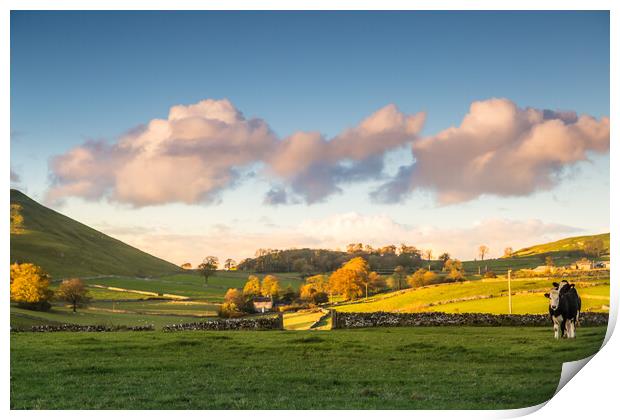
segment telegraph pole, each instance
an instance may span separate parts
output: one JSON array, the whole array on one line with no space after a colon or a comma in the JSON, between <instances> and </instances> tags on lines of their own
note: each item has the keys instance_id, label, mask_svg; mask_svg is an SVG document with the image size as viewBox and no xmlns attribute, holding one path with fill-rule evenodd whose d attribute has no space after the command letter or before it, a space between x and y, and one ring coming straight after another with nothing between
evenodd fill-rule
<instances>
[{"instance_id":1,"label":"telegraph pole","mask_svg":"<svg viewBox=\"0 0 620 420\"><path fill-rule=\"evenodd\" d=\"M512 270L510 268L507 273L508 279L508 304L509 314L512 314L512 307L511 288L511 274Z\"/></svg>"}]
</instances>

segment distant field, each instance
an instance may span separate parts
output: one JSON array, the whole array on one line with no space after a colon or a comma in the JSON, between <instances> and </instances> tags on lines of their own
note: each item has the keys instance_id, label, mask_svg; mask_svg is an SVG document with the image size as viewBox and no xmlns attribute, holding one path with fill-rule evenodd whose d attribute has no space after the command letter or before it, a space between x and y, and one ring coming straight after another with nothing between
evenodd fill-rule
<instances>
[{"instance_id":1,"label":"distant field","mask_svg":"<svg viewBox=\"0 0 620 420\"><path fill-rule=\"evenodd\" d=\"M108 311L125 311L143 314L156 314L206 316L217 316L217 310L219 305L198 301L170 301L148 300L133 302L96 302L88 306L91 311L97 309Z\"/></svg>"},{"instance_id":2,"label":"distant field","mask_svg":"<svg viewBox=\"0 0 620 420\"><path fill-rule=\"evenodd\" d=\"M94 301L105 300L116 300L139 299L143 299L147 297L147 296L141 294L128 292L110 290L101 288L91 287L87 288L89 297ZM50 288L51 290L56 291L58 288L58 284L53 284Z\"/></svg>"},{"instance_id":3,"label":"distant field","mask_svg":"<svg viewBox=\"0 0 620 420\"><path fill-rule=\"evenodd\" d=\"M590 356L599 349L605 334L605 328L579 328L577 340L554 341L551 328L485 327L429 327L407 328L403 327L359 330L301 331L145 333L17 333L10 336L11 359L10 408L15 409L373 409L501 409L526 407L544 402L552 396L557 386L563 362Z\"/></svg>"},{"instance_id":4,"label":"distant field","mask_svg":"<svg viewBox=\"0 0 620 420\"><path fill-rule=\"evenodd\" d=\"M545 264L544 256L538 255L526 256L507 258L490 259L482 261L463 261L463 267L468 274L473 274L477 273L479 268L481 273L487 271L492 271L498 274L506 274L509 269L514 271L524 269L531 269ZM573 253L559 252L552 255L555 266L563 266L572 264L577 260L583 257L582 255Z\"/></svg>"},{"instance_id":5,"label":"distant field","mask_svg":"<svg viewBox=\"0 0 620 420\"><path fill-rule=\"evenodd\" d=\"M217 316L218 304L223 301L224 295L229 288L242 288L247 280L249 273L220 271L209 278L209 284L205 286L203 277L193 272L184 273L156 278L109 277L83 280L89 285L88 291L92 299L90 303L75 314L61 302L53 301L54 305L50 312L30 311L11 305L11 325L15 327L28 328L33 325L66 323L120 325L131 326L152 324L158 329L167 324L199 321L203 318ZM169 301L153 299L150 295L99 288L93 285L123 288L155 293L175 295L189 297L192 301ZM283 288L290 286L297 289L301 283L297 274L277 274ZM59 283L54 283L51 289L56 289Z\"/></svg>"},{"instance_id":6,"label":"distant field","mask_svg":"<svg viewBox=\"0 0 620 420\"><path fill-rule=\"evenodd\" d=\"M243 288L250 273L234 271L219 271L210 277L207 285L205 286L204 278L198 274L193 272L183 273L154 278L113 277L107 278L86 279L87 284L109 286L157 293L178 295L192 298L207 299L214 302L222 302L226 291L230 288ZM297 290L302 283L301 279L297 275L289 273L281 274L275 273L283 288L290 286Z\"/></svg>"},{"instance_id":7,"label":"distant field","mask_svg":"<svg viewBox=\"0 0 620 420\"><path fill-rule=\"evenodd\" d=\"M450 283L377 295L370 298L368 302L360 301L351 304L334 306L339 311L350 312L396 311L409 312L429 311L466 312L481 312L508 313L508 287L506 279L499 278L456 283ZM512 293L539 291L528 295L513 295L513 312L518 313L545 313L547 309L547 302L542 294L551 287L550 279L517 279L512 281ZM598 280L577 282L579 293L583 295L584 307L600 308L603 304L609 306L609 280ZM586 298L590 290L604 299L592 299ZM453 300L462 300L454 303L446 302ZM594 287L586 287L594 284L598 285Z\"/></svg>"},{"instance_id":8,"label":"distant field","mask_svg":"<svg viewBox=\"0 0 620 420\"><path fill-rule=\"evenodd\" d=\"M34 325L49 325L71 323L83 325L120 325L129 326L154 325L156 329L161 329L165 325L177 323L192 322L200 321L201 318L197 318L186 314L173 315L169 316L157 315L150 313L143 314L129 313L117 313L89 308L79 309L77 313L73 313L70 308L64 307L54 306L51 311L46 312L32 311L24 309L11 305L10 316L10 322L11 326L21 328L28 328Z\"/></svg>"}]
</instances>

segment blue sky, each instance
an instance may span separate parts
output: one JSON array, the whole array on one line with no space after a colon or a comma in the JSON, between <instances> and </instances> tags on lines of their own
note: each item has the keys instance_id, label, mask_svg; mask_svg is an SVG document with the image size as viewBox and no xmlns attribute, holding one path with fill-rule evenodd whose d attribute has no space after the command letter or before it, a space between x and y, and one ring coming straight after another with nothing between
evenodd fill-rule
<instances>
[{"instance_id":1,"label":"blue sky","mask_svg":"<svg viewBox=\"0 0 620 420\"><path fill-rule=\"evenodd\" d=\"M50 158L64 154L92 139L114 144L123 134L154 119L166 119L171 106L195 104L204 99L226 99L247 118L261 118L280 140L297 132L319 132L329 140L391 103L405 116L425 112L426 119L418 137L430 137L451 126L459 126L473 102L505 97L518 107L572 111L599 119L609 115L609 14L603 12L64 12L11 12L11 168L21 178L16 185L38 200L44 200L50 187ZM263 196L273 182L260 176L244 177L218 192L215 203L174 201L137 207L131 202L111 199L109 194L89 200L67 195L62 203L50 203L54 208L126 241L178 263L212 254L240 259L258 247L313 246L342 246L358 237L359 226L384 226L368 236L378 242L392 239L441 250L446 248L462 258L473 258L473 243L489 241L497 256L503 244L516 246L575 233L598 233L609 229L609 155L603 151L566 164L554 185L508 197L485 193L455 204L438 203L432 181L394 205L369 201L368 192L378 185L372 179L339 185L343 193L331 195L314 204L298 203L273 207L263 204ZM382 175L395 176L400 165L414 165L409 143L385 151ZM496 239L485 238L486 222L504 220L493 229L507 231ZM508 241L518 223L528 223L532 231ZM316 225L329 230L335 224L341 235L315 236ZM200 244L198 251L184 246L187 240ZM253 164L242 169L250 174L261 171Z\"/></svg>"}]
</instances>

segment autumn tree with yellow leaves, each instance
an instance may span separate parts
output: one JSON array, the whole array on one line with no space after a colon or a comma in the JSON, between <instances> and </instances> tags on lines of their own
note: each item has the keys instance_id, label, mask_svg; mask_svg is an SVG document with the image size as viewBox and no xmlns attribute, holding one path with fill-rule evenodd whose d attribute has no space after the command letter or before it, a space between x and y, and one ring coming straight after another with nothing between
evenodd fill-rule
<instances>
[{"instance_id":1,"label":"autumn tree with yellow leaves","mask_svg":"<svg viewBox=\"0 0 620 420\"><path fill-rule=\"evenodd\" d=\"M49 289L50 280L49 277L40 267L30 263L19 264L15 263L10 265L10 297L11 301L18 303L20 306L38 310L46 310L50 308L49 300L53 294Z\"/></svg>"},{"instance_id":2,"label":"autumn tree with yellow leaves","mask_svg":"<svg viewBox=\"0 0 620 420\"><path fill-rule=\"evenodd\" d=\"M356 257L343 264L342 267L337 270L330 276L329 281L331 291L342 296L348 300L360 297L364 294L368 284L369 266L366 260L361 257Z\"/></svg>"},{"instance_id":3,"label":"autumn tree with yellow leaves","mask_svg":"<svg viewBox=\"0 0 620 420\"><path fill-rule=\"evenodd\" d=\"M23 224L24 220L22 214L21 215L22 206L18 204L10 204L10 234L19 234L23 233Z\"/></svg>"},{"instance_id":4,"label":"autumn tree with yellow leaves","mask_svg":"<svg viewBox=\"0 0 620 420\"><path fill-rule=\"evenodd\" d=\"M248 276L248 280L244 286L243 291L243 295L250 298L261 295L261 286L259 278L253 275Z\"/></svg>"},{"instance_id":5,"label":"autumn tree with yellow leaves","mask_svg":"<svg viewBox=\"0 0 620 420\"><path fill-rule=\"evenodd\" d=\"M329 279L324 275L316 275L307 278L305 284L300 287L300 298L307 301L311 301L315 303L322 303L327 301L328 296L330 289L329 283Z\"/></svg>"},{"instance_id":6,"label":"autumn tree with yellow leaves","mask_svg":"<svg viewBox=\"0 0 620 420\"><path fill-rule=\"evenodd\" d=\"M277 298L280 294L282 290L279 281L277 277L273 275L266 275L262 281L260 292L262 296Z\"/></svg>"}]
</instances>

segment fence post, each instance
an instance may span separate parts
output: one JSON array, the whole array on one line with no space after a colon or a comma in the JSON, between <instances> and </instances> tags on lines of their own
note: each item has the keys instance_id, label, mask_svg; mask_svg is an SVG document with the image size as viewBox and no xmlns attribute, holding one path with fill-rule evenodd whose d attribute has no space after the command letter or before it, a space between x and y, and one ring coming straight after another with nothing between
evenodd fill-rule
<instances>
[{"instance_id":1,"label":"fence post","mask_svg":"<svg viewBox=\"0 0 620 420\"><path fill-rule=\"evenodd\" d=\"M330 315L332 319L332 329L336 329L340 327L338 327L337 315L337 311L333 309L330 309Z\"/></svg>"},{"instance_id":2,"label":"fence post","mask_svg":"<svg viewBox=\"0 0 620 420\"><path fill-rule=\"evenodd\" d=\"M278 314L278 322L279 328L280 330L284 330L283 314L284 313L280 312Z\"/></svg>"}]
</instances>

